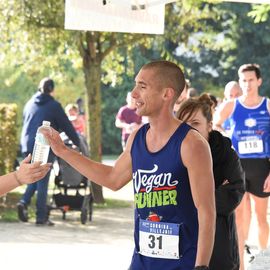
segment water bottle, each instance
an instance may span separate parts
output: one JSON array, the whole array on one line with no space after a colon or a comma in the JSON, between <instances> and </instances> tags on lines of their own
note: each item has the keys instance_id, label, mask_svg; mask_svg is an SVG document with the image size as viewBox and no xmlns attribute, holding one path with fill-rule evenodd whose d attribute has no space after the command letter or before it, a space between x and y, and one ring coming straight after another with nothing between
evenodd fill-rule
<instances>
[{"instance_id":1,"label":"water bottle","mask_svg":"<svg viewBox=\"0 0 270 270\"><path fill-rule=\"evenodd\" d=\"M49 143L47 141L45 137L42 133L42 129L50 129L50 122L48 121L43 121L41 126L38 128L35 139L35 143L33 152L32 157L31 163L40 161L43 164L47 163L50 149Z\"/></svg>"}]
</instances>

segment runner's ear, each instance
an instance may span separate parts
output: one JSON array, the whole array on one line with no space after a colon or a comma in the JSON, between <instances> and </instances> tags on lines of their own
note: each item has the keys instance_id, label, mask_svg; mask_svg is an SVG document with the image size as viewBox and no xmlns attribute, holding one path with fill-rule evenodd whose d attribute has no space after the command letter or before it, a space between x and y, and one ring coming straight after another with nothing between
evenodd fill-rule
<instances>
[{"instance_id":1,"label":"runner's ear","mask_svg":"<svg viewBox=\"0 0 270 270\"><path fill-rule=\"evenodd\" d=\"M262 78L259 78L258 81L258 86L260 87L261 86L263 81Z\"/></svg>"},{"instance_id":2,"label":"runner's ear","mask_svg":"<svg viewBox=\"0 0 270 270\"><path fill-rule=\"evenodd\" d=\"M167 87L169 88L164 88L163 97L164 99L168 100L172 100L174 98L175 94L175 92L173 88Z\"/></svg>"}]
</instances>

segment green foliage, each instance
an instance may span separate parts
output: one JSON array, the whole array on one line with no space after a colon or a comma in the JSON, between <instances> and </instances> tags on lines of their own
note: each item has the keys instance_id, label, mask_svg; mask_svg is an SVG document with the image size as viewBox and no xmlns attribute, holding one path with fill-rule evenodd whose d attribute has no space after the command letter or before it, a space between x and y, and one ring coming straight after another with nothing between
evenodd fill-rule
<instances>
[{"instance_id":1,"label":"green foliage","mask_svg":"<svg viewBox=\"0 0 270 270\"><path fill-rule=\"evenodd\" d=\"M43 75L50 76L59 81L66 81L66 71L72 69L76 70L82 66L78 51L74 42L74 33L71 31L64 31L64 1L52 1L48 0L40 2L27 0L29 1L11 0L13 1L0 1L0 31L2 35L2 39L0 42L0 53L1 65L10 67L12 69L16 69L16 73L24 73L31 78L36 86Z\"/></svg>"},{"instance_id":2,"label":"green foliage","mask_svg":"<svg viewBox=\"0 0 270 270\"><path fill-rule=\"evenodd\" d=\"M255 24L252 18L248 16L253 7L249 4L233 3L223 3L214 5L209 4L208 9L213 13L211 17L199 20L201 24L209 27L206 33L202 31L192 31L186 44L181 45L174 57L183 64L187 76L190 80L193 86L201 92L208 91L209 86L211 85L223 92L223 89L226 83L231 80L238 80L237 71L240 65L247 63L257 63L261 66L263 78L263 84L261 88L261 93L265 95L269 95L268 87L270 84L270 78L266 74L270 57L268 53L270 45L270 39L268 34L270 29L269 18L266 21Z\"/></svg>"},{"instance_id":3,"label":"green foliage","mask_svg":"<svg viewBox=\"0 0 270 270\"><path fill-rule=\"evenodd\" d=\"M37 86L32 82L30 77L26 73L19 71L15 68L13 68L0 64L0 80L2 83L0 86L0 98L1 102L7 103L11 103L16 102L17 108L17 144L18 146L19 139L22 123L22 113L24 105L28 99L34 92Z\"/></svg>"},{"instance_id":4,"label":"green foliage","mask_svg":"<svg viewBox=\"0 0 270 270\"><path fill-rule=\"evenodd\" d=\"M266 4L262 5L253 5L253 9L247 14L252 18L253 18L255 23L266 22L268 20L270 13L270 6L269 4Z\"/></svg>"},{"instance_id":5,"label":"green foliage","mask_svg":"<svg viewBox=\"0 0 270 270\"><path fill-rule=\"evenodd\" d=\"M118 111L120 107L126 104L126 94L132 89L133 85L133 81L129 78L125 77L123 83L114 87L110 87L102 86L102 98L103 102L102 115L102 144L103 154L119 154L122 152L121 139L121 129L115 127L115 118Z\"/></svg>"},{"instance_id":6,"label":"green foliage","mask_svg":"<svg viewBox=\"0 0 270 270\"><path fill-rule=\"evenodd\" d=\"M2 175L13 171L14 164L17 154L17 145L16 130L17 132L16 121L17 108L16 104L0 104L0 160L0 175Z\"/></svg>"},{"instance_id":7,"label":"green foliage","mask_svg":"<svg viewBox=\"0 0 270 270\"><path fill-rule=\"evenodd\" d=\"M54 96L62 105L64 107L69 103L76 103L77 98L84 98L85 90L84 79L82 75L84 74L77 72L73 76L69 74L64 75L67 77L63 80L59 80L55 79L56 84L55 89L55 96ZM68 70L65 72L68 73Z\"/></svg>"},{"instance_id":8,"label":"green foliage","mask_svg":"<svg viewBox=\"0 0 270 270\"><path fill-rule=\"evenodd\" d=\"M28 74L16 69L17 68L8 67L0 63L0 80L2 83L0 87L0 98L1 102L9 103L16 101L17 109L17 139L16 144L19 145L19 138L21 133L22 123L22 116L23 108L26 103L37 90L37 87L41 79L46 76L50 76L54 79L55 83L55 97L62 105L64 107L69 103L75 103L79 97L84 97L85 88L84 83L83 74L76 70L68 69L69 67L67 66L63 77L54 77L49 74L43 73L39 73L37 77L32 77Z\"/></svg>"},{"instance_id":9,"label":"green foliage","mask_svg":"<svg viewBox=\"0 0 270 270\"><path fill-rule=\"evenodd\" d=\"M243 4L235 5L231 4L231 5L224 6L225 10L229 13L234 13L237 17L233 18L229 26L234 26L232 29L228 28L228 34L230 38L234 40L236 46L229 49L225 52L222 58L223 62L227 61L227 57L231 57L231 66L225 69L227 72L226 77L228 82L233 78L237 78L237 70L240 65L247 63L256 63L260 65L262 73L263 79L263 84L261 87L261 93L265 95L269 95L269 91L270 79L267 75L268 68L270 59L269 51L270 43L270 38L268 34L270 30L270 17L264 22L254 24L253 19L246 15L252 10L252 6L248 4Z\"/></svg>"}]
</instances>

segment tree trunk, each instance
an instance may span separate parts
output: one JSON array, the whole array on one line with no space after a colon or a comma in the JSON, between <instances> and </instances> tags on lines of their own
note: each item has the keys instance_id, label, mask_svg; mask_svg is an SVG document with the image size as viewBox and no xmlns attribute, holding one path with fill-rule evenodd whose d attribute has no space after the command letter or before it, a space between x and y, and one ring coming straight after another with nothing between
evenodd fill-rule
<instances>
[{"instance_id":1,"label":"tree trunk","mask_svg":"<svg viewBox=\"0 0 270 270\"><path fill-rule=\"evenodd\" d=\"M101 162L102 157L101 144L101 82L100 84L101 76L101 60L100 62L97 56L95 59L91 58L89 54L88 55L86 50L83 61L84 75L85 75L86 97L86 104L87 126L87 137L90 148L90 158L96 161ZM94 198L95 203L104 203L104 199L102 189L102 187L92 182L92 187Z\"/></svg>"}]
</instances>

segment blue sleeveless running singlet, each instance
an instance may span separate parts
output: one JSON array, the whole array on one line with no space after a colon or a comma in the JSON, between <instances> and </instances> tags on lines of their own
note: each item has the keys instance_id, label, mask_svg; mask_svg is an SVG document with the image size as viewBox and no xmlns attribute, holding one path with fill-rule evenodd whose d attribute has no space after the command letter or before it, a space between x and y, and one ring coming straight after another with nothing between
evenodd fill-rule
<instances>
[{"instance_id":1,"label":"blue sleeveless running singlet","mask_svg":"<svg viewBox=\"0 0 270 270\"><path fill-rule=\"evenodd\" d=\"M181 145L183 140L191 127L183 122L177 129L163 148L157 152L149 152L146 145L146 134L149 128L149 123L139 129L136 135L131 149L134 192L135 214L135 247L130 270L193 270L196 257L198 233L198 223L197 210L193 202L187 170L183 164L180 154Z\"/></svg>"},{"instance_id":2,"label":"blue sleeveless running singlet","mask_svg":"<svg viewBox=\"0 0 270 270\"><path fill-rule=\"evenodd\" d=\"M239 99L236 99L235 109L234 110L231 117L233 120L232 142L233 146L237 152L240 158L265 158L270 157L269 138L270 140L270 116L267 107L267 99L263 98L262 102L257 106L253 108L249 108L245 106L241 103Z\"/></svg>"},{"instance_id":3,"label":"blue sleeveless running singlet","mask_svg":"<svg viewBox=\"0 0 270 270\"><path fill-rule=\"evenodd\" d=\"M227 118L224 122L222 126L225 131L226 135L229 137L231 137L231 133L233 125L233 120L231 118Z\"/></svg>"}]
</instances>

